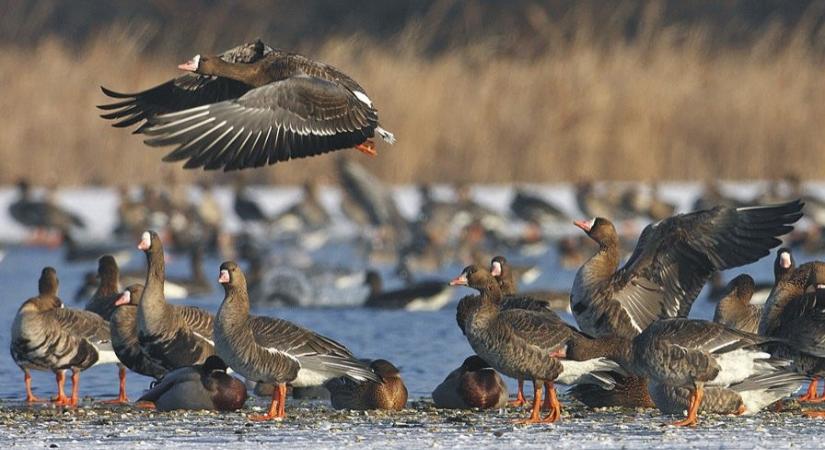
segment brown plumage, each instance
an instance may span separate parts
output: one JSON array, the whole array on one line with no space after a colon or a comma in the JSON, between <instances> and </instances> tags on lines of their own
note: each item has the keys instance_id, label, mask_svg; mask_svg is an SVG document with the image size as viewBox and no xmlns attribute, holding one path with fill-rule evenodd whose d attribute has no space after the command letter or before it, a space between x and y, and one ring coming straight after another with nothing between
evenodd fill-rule
<instances>
[{"instance_id":1,"label":"brown plumage","mask_svg":"<svg viewBox=\"0 0 825 450\"><path fill-rule=\"evenodd\" d=\"M48 267L43 269L39 283L40 294L25 301L18 311L12 324L11 343L11 353L14 360L24 371L26 377L27 401L36 401L30 390L29 369L52 371L56 373L58 385L58 395L54 402L62 405L75 406L79 399L79 378L80 372L97 364L118 362L111 346L108 323L96 314L90 312L63 308L62 302L57 296L58 279L54 268ZM68 399L63 392L64 371L68 369L72 370L72 395Z\"/></svg>"},{"instance_id":2,"label":"brown plumage","mask_svg":"<svg viewBox=\"0 0 825 450\"><path fill-rule=\"evenodd\" d=\"M727 289L727 293L719 302L716 307L713 321L719 323L728 327L751 333L758 332L759 325L761 318L762 310L761 306L753 305L749 303L753 295L755 288L755 284L753 278L746 274L741 274L729 282Z\"/></svg>"},{"instance_id":3,"label":"brown plumage","mask_svg":"<svg viewBox=\"0 0 825 450\"><path fill-rule=\"evenodd\" d=\"M291 159L313 156L344 148L355 147L366 153L375 154L374 144L370 139L377 133L387 142L394 143L394 136L379 126L377 111L361 86L347 75L335 68L300 55L271 48L259 41L234 48L217 56L196 55L193 60L178 67L191 73L137 94L122 94L104 89L105 95L124 100L99 108L114 111L101 117L118 120L115 126L123 127L146 121L137 131L151 136L145 142L152 146L177 145L176 149L165 157L164 161L187 161L184 167L231 170L261 166Z\"/></svg>"},{"instance_id":4,"label":"brown plumage","mask_svg":"<svg viewBox=\"0 0 825 450\"><path fill-rule=\"evenodd\" d=\"M142 284L135 284L126 288L115 301L115 311L111 314L110 327L113 348L120 362L131 370L139 374L159 379L169 370L158 361L153 359L142 350L138 336L137 312L144 289Z\"/></svg>"},{"instance_id":5,"label":"brown plumage","mask_svg":"<svg viewBox=\"0 0 825 450\"><path fill-rule=\"evenodd\" d=\"M648 384L645 378L621 375L611 371L610 375L615 381L615 386L611 389L607 389L591 384L580 384L572 387L568 392L572 397L591 408L612 407L635 408L651 408L655 407L648 390Z\"/></svg>"},{"instance_id":6,"label":"brown plumage","mask_svg":"<svg viewBox=\"0 0 825 450\"><path fill-rule=\"evenodd\" d=\"M110 255L105 255L98 260L98 274L99 284L94 294L88 301L84 309L99 315L104 319L108 321L115 307L114 302L119 293L119 268L114 258Z\"/></svg>"},{"instance_id":7,"label":"brown plumage","mask_svg":"<svg viewBox=\"0 0 825 450\"><path fill-rule=\"evenodd\" d=\"M713 272L743 265L758 260L781 242L777 237L790 232L793 224L801 217L802 202L796 201L778 205L741 208L721 207L672 217L648 226L644 229L630 258L619 270L619 239L613 224L604 218L576 222L599 246L599 250L578 270L571 293L571 305L574 316L582 331L594 336L617 335L632 338L659 318L686 317L696 297Z\"/></svg>"},{"instance_id":8,"label":"brown plumage","mask_svg":"<svg viewBox=\"0 0 825 450\"><path fill-rule=\"evenodd\" d=\"M380 377L381 381L377 382L368 381L358 382L348 378L338 378L328 381L325 385L331 395L331 403L333 408L338 409L365 410L401 410L405 408L408 393L398 369L391 362L381 359L371 361L370 367L375 374Z\"/></svg>"},{"instance_id":9,"label":"brown plumage","mask_svg":"<svg viewBox=\"0 0 825 450\"><path fill-rule=\"evenodd\" d=\"M492 367L476 354L465 359L461 366L450 373L443 382L438 385L432 393L433 401L436 407L454 409L469 409L474 408L485 409L506 407L508 399L508 389L501 377Z\"/></svg>"},{"instance_id":10,"label":"brown plumage","mask_svg":"<svg viewBox=\"0 0 825 450\"><path fill-rule=\"evenodd\" d=\"M370 380L377 382L381 380L369 368L359 361L341 344L285 320L260 316L249 317L249 300L245 278L239 266L233 262L225 262L221 265L219 281L224 285L225 296L217 315L214 328L214 333L217 353L234 370L249 380L261 383L277 384L268 414L254 418L259 420L280 419L285 416L286 383L299 387L320 385L331 379L344 376L360 381Z\"/></svg>"},{"instance_id":11,"label":"brown plumage","mask_svg":"<svg viewBox=\"0 0 825 450\"><path fill-rule=\"evenodd\" d=\"M170 372L139 399L139 402L150 402L154 404L156 409L160 411L181 410L200 410L235 411L242 408L247 398L247 392L246 387L242 381L226 373L227 366L219 357L212 355L202 364L180 368Z\"/></svg>"},{"instance_id":12,"label":"brown plumage","mask_svg":"<svg viewBox=\"0 0 825 450\"><path fill-rule=\"evenodd\" d=\"M167 370L203 363L210 355L214 354L213 333L213 316L200 308L167 304L162 288L165 281L165 266L163 248L159 236L153 231L145 231L142 236L138 248L146 253L147 259L147 273L143 293L137 310L138 336L142 350L152 359L158 362Z\"/></svg>"}]
</instances>

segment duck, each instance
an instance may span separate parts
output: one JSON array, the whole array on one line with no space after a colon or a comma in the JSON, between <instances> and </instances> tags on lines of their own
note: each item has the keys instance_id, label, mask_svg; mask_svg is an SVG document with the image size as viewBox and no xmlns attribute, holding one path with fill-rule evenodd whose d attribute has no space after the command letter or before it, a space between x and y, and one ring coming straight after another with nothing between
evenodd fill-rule
<instances>
[{"instance_id":1,"label":"duck","mask_svg":"<svg viewBox=\"0 0 825 450\"><path fill-rule=\"evenodd\" d=\"M203 363L210 355L214 354L213 327L213 316L205 310L191 306L173 305L166 302L163 289L165 281L165 266L163 245L157 233L148 229L141 236L138 248L147 255L147 273L142 294L137 311L138 337L142 351L159 362L168 370Z\"/></svg>"},{"instance_id":2,"label":"duck","mask_svg":"<svg viewBox=\"0 0 825 450\"><path fill-rule=\"evenodd\" d=\"M41 401L32 394L30 370L51 371L55 373L58 389L57 397L52 400L56 405L72 407L77 406L79 399L79 386L80 372L96 365L119 362L112 348L108 323L97 314L86 311L64 308L63 303L57 295L59 283L55 269L51 267L44 267L38 283L40 295L27 299L19 308L12 324L11 337L11 354L14 361L24 372L26 388L26 402L31 403ZM72 370L72 388L70 398L64 394L65 370Z\"/></svg>"},{"instance_id":3,"label":"duck","mask_svg":"<svg viewBox=\"0 0 825 450\"><path fill-rule=\"evenodd\" d=\"M613 380L598 373L613 370L621 370L619 364L605 357L601 357L585 360L566 359L568 346L579 338L577 331L565 323L541 312L515 308L501 310L502 295L497 280L484 268L476 265L466 266L459 276L451 281L451 285L468 286L480 292L479 307L469 315L465 324L465 334L474 352L499 372L512 378L533 380L534 398L530 416L518 423L530 424L554 422L560 418L561 407L556 394L554 383L570 385L586 382L598 383L606 387L612 386ZM542 390L546 381L550 398L550 411L544 418L540 417Z\"/></svg>"},{"instance_id":4,"label":"duck","mask_svg":"<svg viewBox=\"0 0 825 450\"><path fill-rule=\"evenodd\" d=\"M439 408L454 409L494 409L507 407L509 395L507 387L499 374L485 361L476 355L466 357L461 366L451 372L435 389L432 393L432 398L435 406Z\"/></svg>"},{"instance_id":5,"label":"duck","mask_svg":"<svg viewBox=\"0 0 825 450\"><path fill-rule=\"evenodd\" d=\"M819 378L825 377L825 358L819 355L825 354L825 346L822 341L825 337L825 317L822 312L825 307L825 262L809 262L801 265L777 283L766 305L759 331L767 336L781 339L788 345L776 345L775 350L778 356L794 360L795 369L811 378L806 394L801 397L800 401L815 402L825 401L825 396L817 396L817 386Z\"/></svg>"},{"instance_id":6,"label":"duck","mask_svg":"<svg viewBox=\"0 0 825 450\"><path fill-rule=\"evenodd\" d=\"M331 406L335 409L364 410L380 410L399 411L404 409L408 398L408 391L400 375L399 369L390 362L383 359L378 359L370 362L369 366L381 381L376 383L371 381L357 382L345 377L337 378L327 381L324 385L330 393Z\"/></svg>"},{"instance_id":7,"label":"duck","mask_svg":"<svg viewBox=\"0 0 825 450\"><path fill-rule=\"evenodd\" d=\"M762 310L761 306L754 305L750 303L755 291L755 283L752 277L746 274L740 274L728 283L728 293L719 302L716 306L713 321L731 328L751 333L758 333L759 325L761 318Z\"/></svg>"},{"instance_id":8,"label":"duck","mask_svg":"<svg viewBox=\"0 0 825 450\"><path fill-rule=\"evenodd\" d=\"M768 406L795 393L803 383L809 381L806 376L793 372L780 370L752 377L728 387L715 386L703 388L703 392L701 404L698 408L697 413L737 415L753 415ZM656 407L663 413L675 415L681 414L690 409L691 395L691 389L683 386L673 386L655 383L650 385L650 394Z\"/></svg>"},{"instance_id":9,"label":"duck","mask_svg":"<svg viewBox=\"0 0 825 450\"><path fill-rule=\"evenodd\" d=\"M774 339L729 328L711 321L681 318L669 318L656 321L633 339L629 361L622 361L634 374L648 378L650 385L662 384L672 387L684 388L690 391L689 407L686 419L672 423L676 426L694 426L698 424L698 412L703 401L705 386L727 388L755 377L786 373L792 373L789 360L773 356L768 350L769 345ZM755 412L751 410L737 413Z\"/></svg>"},{"instance_id":10,"label":"duck","mask_svg":"<svg viewBox=\"0 0 825 450\"><path fill-rule=\"evenodd\" d=\"M796 201L778 205L736 208L722 207L686 214L677 215L646 227L641 234L632 255L623 267L619 268L619 239L614 226L609 220L601 217L574 222L599 246L598 251L577 271L571 292L571 308L577 323L582 331L591 336L618 336L633 338L659 318L686 317L693 302L713 272L751 263L768 254L771 249L782 243L777 237L792 231L792 226L801 216L802 203Z\"/></svg>"},{"instance_id":11,"label":"duck","mask_svg":"<svg viewBox=\"0 0 825 450\"><path fill-rule=\"evenodd\" d=\"M115 308L111 315L109 323L113 349L120 363L133 372L159 380L169 371L160 361L152 358L146 353L142 349L139 341L137 315L144 288L143 284L134 284L129 286L118 295L114 302Z\"/></svg>"},{"instance_id":12,"label":"duck","mask_svg":"<svg viewBox=\"0 0 825 450\"><path fill-rule=\"evenodd\" d=\"M141 404L151 403L157 411L190 410L236 411L242 408L248 397L246 387L242 381L227 373L227 364L216 355L211 355L203 363L176 369L168 373L137 401Z\"/></svg>"},{"instance_id":13,"label":"duck","mask_svg":"<svg viewBox=\"0 0 825 450\"><path fill-rule=\"evenodd\" d=\"M648 383L646 379L642 377L621 374L616 372L610 372L609 376L615 380L615 385L610 390L593 384L581 384L571 387L567 394L592 409L599 408L619 407L624 408L639 408L648 409L657 407L650 395Z\"/></svg>"},{"instance_id":14,"label":"duck","mask_svg":"<svg viewBox=\"0 0 825 450\"><path fill-rule=\"evenodd\" d=\"M381 379L367 365L355 358L349 350L339 343L285 320L261 316L250 317L249 312L250 305L245 277L239 266L234 261L227 261L220 265L219 281L224 287L225 295L217 314L214 327L216 353L235 371L252 382L276 384L267 414L249 418L253 420L280 420L286 417L285 410L286 386L301 387L321 385L332 379L344 376L359 382L370 381L380 383Z\"/></svg>"},{"instance_id":15,"label":"duck","mask_svg":"<svg viewBox=\"0 0 825 450\"><path fill-rule=\"evenodd\" d=\"M197 55L177 68L190 73L142 92L127 95L103 88L104 94L119 101L100 107L113 112L102 114L103 118L117 120L115 126L122 128L146 120L136 131L149 136L144 142L150 146L178 146L163 159L169 162L186 160L184 168L222 169L226 171L262 166L292 159L308 157L351 147L372 156L377 154L373 138L376 134L389 144L396 142L394 135L380 126L377 112L365 89L349 76L334 67L299 54L271 48L258 40L213 56Z\"/></svg>"},{"instance_id":16,"label":"duck","mask_svg":"<svg viewBox=\"0 0 825 450\"><path fill-rule=\"evenodd\" d=\"M420 281L402 288L393 290L384 290L381 276L377 271L371 270L366 272L365 283L370 289L370 293L363 305L368 308L385 309L404 309L410 311L429 311L442 309L449 301L451 297L451 292L445 282L435 280L427 281Z\"/></svg>"}]
</instances>

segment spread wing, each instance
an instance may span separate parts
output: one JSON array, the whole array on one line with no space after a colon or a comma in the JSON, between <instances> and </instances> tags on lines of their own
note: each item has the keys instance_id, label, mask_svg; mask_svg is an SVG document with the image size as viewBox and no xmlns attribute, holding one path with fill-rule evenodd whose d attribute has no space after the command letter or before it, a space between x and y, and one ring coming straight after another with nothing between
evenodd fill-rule
<instances>
[{"instance_id":1,"label":"spread wing","mask_svg":"<svg viewBox=\"0 0 825 450\"><path fill-rule=\"evenodd\" d=\"M767 255L771 249L781 243L778 237L791 231L793 223L801 217L802 202L795 201L777 205L739 208L721 207L672 217L658 223L649 225L643 232L631 257L623 268L614 275L615 289L613 297L629 315L634 326L640 331L659 318L687 316L694 300L713 272L751 263Z\"/></svg>"},{"instance_id":2,"label":"spread wing","mask_svg":"<svg viewBox=\"0 0 825 450\"><path fill-rule=\"evenodd\" d=\"M188 73L144 91L133 93L119 93L101 86L102 91L108 96L117 99L116 103L101 105L97 107L110 112L102 115L103 118L115 121L113 126L122 128L141 123L134 133L141 133L148 127L151 120L158 115L187 109L239 97L248 91L249 87L242 83L224 78ZM238 46L219 55L224 60L235 63L252 63L271 53L272 49L258 40Z\"/></svg>"},{"instance_id":3,"label":"spread wing","mask_svg":"<svg viewBox=\"0 0 825 450\"><path fill-rule=\"evenodd\" d=\"M309 157L357 145L372 137L377 123L377 113L343 86L314 77L298 76L277 81L251 90L239 98L162 115L155 117L152 126L143 131L151 137L144 142L152 146L178 145L176 149L164 157L165 162L187 160L183 168L196 168L234 170L249 167L258 167L295 158Z\"/></svg>"}]
</instances>

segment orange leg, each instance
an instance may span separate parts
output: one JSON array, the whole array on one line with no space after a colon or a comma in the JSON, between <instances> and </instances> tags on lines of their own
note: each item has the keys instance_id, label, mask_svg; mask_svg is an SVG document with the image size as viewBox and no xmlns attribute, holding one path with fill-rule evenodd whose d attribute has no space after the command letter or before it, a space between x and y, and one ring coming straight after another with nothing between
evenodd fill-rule
<instances>
[{"instance_id":1,"label":"orange leg","mask_svg":"<svg viewBox=\"0 0 825 450\"><path fill-rule=\"evenodd\" d=\"M375 143L370 139L368 139L362 143L355 146L356 149L367 155L372 156L376 156L377 152L375 149Z\"/></svg>"},{"instance_id":2,"label":"orange leg","mask_svg":"<svg viewBox=\"0 0 825 450\"><path fill-rule=\"evenodd\" d=\"M508 402L508 406L519 407L523 406L526 402L523 389L524 384L524 380L518 378L518 388L517 397L515 400Z\"/></svg>"},{"instance_id":3,"label":"orange leg","mask_svg":"<svg viewBox=\"0 0 825 450\"><path fill-rule=\"evenodd\" d=\"M273 389L272 399L267 414L263 415L250 416L248 420L255 421L276 420L280 420L285 417L284 406L286 394L286 385L282 383L277 385L277 389Z\"/></svg>"},{"instance_id":4,"label":"orange leg","mask_svg":"<svg viewBox=\"0 0 825 450\"><path fill-rule=\"evenodd\" d=\"M73 369L71 378L72 382L72 386L71 397L69 401L69 406L73 407L77 406L79 399L79 379L80 371Z\"/></svg>"},{"instance_id":5,"label":"orange leg","mask_svg":"<svg viewBox=\"0 0 825 450\"><path fill-rule=\"evenodd\" d=\"M818 379L817 377L812 377L811 381L805 394L798 399L801 401L812 401L817 399L817 395Z\"/></svg>"},{"instance_id":6,"label":"orange leg","mask_svg":"<svg viewBox=\"0 0 825 450\"><path fill-rule=\"evenodd\" d=\"M543 383L537 380L533 380L534 388L534 395L533 404L530 417L526 419L522 419L514 421L514 423L519 424L536 424L542 422L540 415L541 406L542 398L542 385Z\"/></svg>"},{"instance_id":7,"label":"orange leg","mask_svg":"<svg viewBox=\"0 0 825 450\"><path fill-rule=\"evenodd\" d=\"M24 377L26 393L26 403L37 403L45 401L38 398L33 394L31 386L31 377L30 373L28 369L24 369Z\"/></svg>"},{"instance_id":8,"label":"orange leg","mask_svg":"<svg viewBox=\"0 0 825 450\"><path fill-rule=\"evenodd\" d=\"M70 400L65 394L64 390L65 382L65 374L63 370L61 370L55 373L58 390L57 396L51 400L55 405L69 405Z\"/></svg>"},{"instance_id":9,"label":"orange leg","mask_svg":"<svg viewBox=\"0 0 825 450\"><path fill-rule=\"evenodd\" d=\"M156 405L153 402L149 401L139 401L134 404L134 406L140 409L147 409L152 410L156 409Z\"/></svg>"},{"instance_id":10,"label":"orange leg","mask_svg":"<svg viewBox=\"0 0 825 450\"><path fill-rule=\"evenodd\" d=\"M701 386L697 386L691 396L690 404L689 406L688 415L686 419L679 421L673 423L674 426L696 426L698 422L697 414L703 397L703 389Z\"/></svg>"},{"instance_id":11,"label":"orange leg","mask_svg":"<svg viewBox=\"0 0 825 450\"><path fill-rule=\"evenodd\" d=\"M552 423L558 420L561 416L562 407L558 399L556 390L553 383L545 383L545 387L547 390L547 403L549 403L549 414L542 419L542 423Z\"/></svg>"},{"instance_id":12,"label":"orange leg","mask_svg":"<svg viewBox=\"0 0 825 450\"><path fill-rule=\"evenodd\" d=\"M128 404L129 400L126 393L126 369L123 365L119 365L119 396L115 399L108 400L101 402L107 404Z\"/></svg>"}]
</instances>

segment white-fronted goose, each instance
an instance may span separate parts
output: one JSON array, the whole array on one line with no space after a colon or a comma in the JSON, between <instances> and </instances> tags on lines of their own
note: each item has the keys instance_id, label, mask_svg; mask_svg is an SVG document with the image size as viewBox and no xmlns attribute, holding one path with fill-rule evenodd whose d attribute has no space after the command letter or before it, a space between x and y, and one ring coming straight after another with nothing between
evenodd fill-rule
<instances>
[{"instance_id":1,"label":"white-fronted goose","mask_svg":"<svg viewBox=\"0 0 825 450\"><path fill-rule=\"evenodd\" d=\"M423 311L440 310L449 302L452 293L444 281L421 281L402 288L391 290L384 290L382 279L379 273L375 271L367 271L364 282L370 287L370 293L364 304L364 307L380 309L403 309L411 311Z\"/></svg>"},{"instance_id":2,"label":"white-fronted goose","mask_svg":"<svg viewBox=\"0 0 825 450\"><path fill-rule=\"evenodd\" d=\"M224 262L220 268L219 282L224 285L225 295L215 321L214 332L217 354L234 370L249 380L259 383L269 383L277 385L267 414L252 418L256 420L281 419L285 417L286 383L300 387L321 385L331 379L345 376L357 381L382 381L367 366L358 360L341 344L285 320L260 316L249 317L249 301L245 277L235 262Z\"/></svg>"},{"instance_id":3,"label":"white-fronted goose","mask_svg":"<svg viewBox=\"0 0 825 450\"><path fill-rule=\"evenodd\" d=\"M57 296L58 279L55 270L47 266L42 272L39 284L40 295L26 300L17 312L12 326L11 343L11 353L14 361L24 370L28 402L37 401L31 391L29 369L55 372L58 386L58 394L54 401L57 405L76 406L79 398L79 380L80 372L97 364L114 363L118 362L111 345L108 323L96 314L90 312L63 308L63 303ZM66 397L63 389L65 382L64 370L72 370L72 390L71 397Z\"/></svg>"},{"instance_id":4,"label":"white-fronted goose","mask_svg":"<svg viewBox=\"0 0 825 450\"><path fill-rule=\"evenodd\" d=\"M28 180L20 180L17 184L19 198L9 205L9 214L21 225L37 230L54 229L65 232L74 227L84 228L85 224L78 216L61 208L48 199L40 200L33 198Z\"/></svg>"},{"instance_id":5,"label":"white-fronted goose","mask_svg":"<svg viewBox=\"0 0 825 450\"><path fill-rule=\"evenodd\" d=\"M728 327L751 333L758 333L759 325L761 319L762 307L757 305L750 304L750 302L755 290L755 283L752 277L746 274L742 274L732 279L728 284L728 292L719 302L716 306L713 321Z\"/></svg>"},{"instance_id":6,"label":"white-fronted goose","mask_svg":"<svg viewBox=\"0 0 825 450\"><path fill-rule=\"evenodd\" d=\"M726 388L758 376L787 372L790 361L776 358L766 351L772 339L732 329L710 321L675 318L655 321L634 339L630 361L624 361L635 374L649 379L649 383L663 384L674 387L682 387L690 390L691 395L687 417L673 424L679 426L695 426L698 422L697 413L702 403L705 386Z\"/></svg>"},{"instance_id":7,"label":"white-fronted goose","mask_svg":"<svg viewBox=\"0 0 825 450\"><path fill-rule=\"evenodd\" d=\"M247 392L246 387L242 381L226 373L228 367L218 356L210 355L203 364L175 369L167 374L137 401L152 403L157 411L188 410L236 411L242 408L247 398Z\"/></svg>"},{"instance_id":8,"label":"white-fronted goose","mask_svg":"<svg viewBox=\"0 0 825 450\"><path fill-rule=\"evenodd\" d=\"M534 307L528 307L525 309L561 311L569 311L570 293L562 291L542 290L533 290L521 291L518 286L518 282L515 273L514 269L503 256L495 256L491 261L491 272L498 280L507 304L507 296L512 296L527 299L531 302L536 302Z\"/></svg>"},{"instance_id":9,"label":"white-fronted goose","mask_svg":"<svg viewBox=\"0 0 825 450\"><path fill-rule=\"evenodd\" d=\"M510 209L513 214L520 219L529 222L534 222L540 224L553 223L567 220L567 215L561 210L541 196L537 194L518 189L510 204Z\"/></svg>"},{"instance_id":10,"label":"white-fronted goose","mask_svg":"<svg viewBox=\"0 0 825 450\"><path fill-rule=\"evenodd\" d=\"M631 338L639 333L655 320L662 318L687 316L693 302L713 272L751 263L768 254L769 250L782 242L776 237L791 232L793 223L801 217L802 204L797 201L779 205L738 208L718 207L708 210L675 216L644 228L630 260L619 270L619 240L612 222L600 217L587 221L576 221L577 225L599 244L599 250L577 272L571 293L571 309L582 331L593 336L616 335Z\"/></svg>"},{"instance_id":11,"label":"white-fronted goose","mask_svg":"<svg viewBox=\"0 0 825 450\"><path fill-rule=\"evenodd\" d=\"M725 282L721 272L714 272L711 277L708 283L710 289L707 295L707 300L713 303L717 303L729 293L730 286ZM774 281L769 282L765 281L758 282L754 281L753 294L751 298L751 304L758 305L763 305L767 299L775 283Z\"/></svg>"},{"instance_id":12,"label":"white-fronted goose","mask_svg":"<svg viewBox=\"0 0 825 450\"><path fill-rule=\"evenodd\" d=\"M142 350L151 358L159 362L168 370L204 363L208 356L214 354L213 334L213 316L200 308L168 304L164 296L165 268L163 247L159 236L153 231L145 231L137 248L145 252L147 259L147 273L137 315L139 340Z\"/></svg>"},{"instance_id":13,"label":"white-fronted goose","mask_svg":"<svg viewBox=\"0 0 825 450\"><path fill-rule=\"evenodd\" d=\"M379 126L377 111L363 88L347 75L332 66L315 61L301 55L271 48L258 41L234 48L217 56L196 56L190 61L177 67L191 73L148 90L134 94L121 94L103 88L106 95L121 100L100 108L114 111L101 117L119 120L114 126L128 126L146 120L136 131L151 136L144 143L153 146L177 145L176 149L164 157L164 161L187 161L183 168L196 168L233 170L261 166L291 159L313 156L336 150L353 147L372 156L376 154L372 139L376 133L390 144L395 142L394 135Z\"/></svg>"},{"instance_id":14,"label":"white-fronted goose","mask_svg":"<svg viewBox=\"0 0 825 450\"><path fill-rule=\"evenodd\" d=\"M383 359L371 361L369 366L376 375L380 378L381 382L366 381L360 382L344 377L328 381L324 385L330 393L331 406L335 409L364 410L386 410L399 411L405 408L408 396L407 389L401 377L398 369L391 363Z\"/></svg>"},{"instance_id":15,"label":"white-fronted goose","mask_svg":"<svg viewBox=\"0 0 825 450\"><path fill-rule=\"evenodd\" d=\"M142 349L139 342L137 317L139 304L142 297L144 288L142 284L133 284L126 288L115 300L115 309L111 315L110 322L110 330L113 348L120 362L134 372L157 379L161 378L168 370L161 362L150 358Z\"/></svg>"},{"instance_id":16,"label":"white-fronted goose","mask_svg":"<svg viewBox=\"0 0 825 450\"><path fill-rule=\"evenodd\" d=\"M793 395L808 378L800 374L780 369L766 374L756 376L728 387L707 387L703 389L702 401L696 413L752 415L779 400ZM650 396L658 409L666 414L680 414L689 409L692 396L691 389L683 386L670 386L665 384L651 383L650 388Z\"/></svg>"},{"instance_id":17,"label":"white-fronted goose","mask_svg":"<svg viewBox=\"0 0 825 450\"><path fill-rule=\"evenodd\" d=\"M502 295L497 281L486 269L472 265L465 268L460 275L451 281L451 285L462 285L472 287L480 292L480 306L469 316L465 326L465 334L476 354L501 373L517 379L529 379L533 381L535 395L531 415L521 423L549 423L560 419L561 407L555 392L554 382L569 385L587 381L609 386L614 382L611 378L599 376L597 372L620 369L618 364L606 358L600 357L583 361L566 360L567 347L577 338L577 331L560 320L549 318L545 313L523 309L501 309ZM542 388L545 382L549 384L551 412L544 418L540 418Z\"/></svg>"},{"instance_id":18,"label":"white-fronted goose","mask_svg":"<svg viewBox=\"0 0 825 450\"><path fill-rule=\"evenodd\" d=\"M475 354L465 359L461 366L450 373L442 383L438 385L432 393L432 398L436 407L451 409L470 409L474 408L485 409L503 408L507 405L509 396L507 386L497 372L485 361Z\"/></svg>"}]
</instances>

